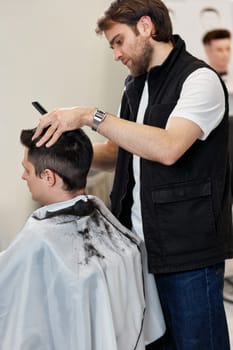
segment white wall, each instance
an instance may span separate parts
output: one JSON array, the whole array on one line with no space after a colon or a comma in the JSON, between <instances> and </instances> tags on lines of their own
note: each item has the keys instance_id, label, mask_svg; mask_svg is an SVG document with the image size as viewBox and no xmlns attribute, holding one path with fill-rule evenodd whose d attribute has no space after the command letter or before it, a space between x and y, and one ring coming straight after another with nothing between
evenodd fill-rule
<instances>
[{"instance_id":1,"label":"white wall","mask_svg":"<svg viewBox=\"0 0 233 350\"><path fill-rule=\"evenodd\" d=\"M233 36L233 0L164 0L164 2L169 9L173 26L174 33L180 34L186 43L187 48L192 54L205 60L207 60L202 42L202 37L207 31L218 28L226 28L231 31ZM232 53L230 67L230 76L229 80L232 81L232 86L229 87L233 93L233 55ZM233 38L232 39L232 48L233 46Z\"/></svg>"},{"instance_id":2,"label":"white wall","mask_svg":"<svg viewBox=\"0 0 233 350\"><path fill-rule=\"evenodd\" d=\"M27 189L25 182L21 180L22 169L21 164L23 149L19 141L19 136L21 129L34 127L37 123L39 115L31 106L31 101L38 100L49 110L58 107L81 105L97 106L116 114L126 72L120 64L113 62L112 53L105 39L97 36L94 31L96 20L110 2L106 0L88 0L84 1L72 0L39 0L8 0L1 1L0 24L1 59L0 72L0 99L1 103L0 120L1 126L0 149L1 175L0 224L0 249L4 249L21 228L26 218L35 206ZM86 130L93 140L99 140L98 135L88 130Z\"/></svg>"},{"instance_id":3,"label":"white wall","mask_svg":"<svg viewBox=\"0 0 233 350\"><path fill-rule=\"evenodd\" d=\"M31 106L31 101L38 100L49 110L58 107L78 105L86 105L97 106L106 110L116 113L123 85L124 78L127 73L120 63L113 62L112 54L105 39L97 37L94 31L96 20L111 1L107 0L48 0L8 0L1 1L0 9L0 40L1 50L0 81L0 120L1 126L0 149L1 175L0 222L0 250L5 248L23 225L26 218L35 206L27 189L25 182L21 180L22 169L21 164L23 149L19 141L19 135L22 128L30 128L36 125L39 115ZM226 0L168 0L164 2L176 6L179 26L177 29L181 34L188 35L192 38L199 30L193 22L194 15L193 8L200 1L205 4L211 1L221 7ZM86 130L93 140L98 140L98 134ZM188 46L195 42L190 39ZM224 18L229 18L230 11Z\"/></svg>"}]
</instances>

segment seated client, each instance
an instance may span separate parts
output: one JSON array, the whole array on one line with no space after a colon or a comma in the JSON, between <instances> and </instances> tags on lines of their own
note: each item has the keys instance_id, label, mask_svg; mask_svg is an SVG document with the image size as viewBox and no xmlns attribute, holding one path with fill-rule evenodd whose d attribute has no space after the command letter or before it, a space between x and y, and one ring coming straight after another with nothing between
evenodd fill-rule
<instances>
[{"instance_id":1,"label":"seated client","mask_svg":"<svg viewBox=\"0 0 233 350\"><path fill-rule=\"evenodd\" d=\"M42 206L31 214L23 228L9 247L0 254L0 350L7 350L119 350L144 349L146 331L144 325L145 303L141 251L143 247L140 241L116 220L100 199L85 194L86 179L91 164L93 152L91 142L82 130L65 132L53 147L36 147L37 140L32 140L34 129L21 131L21 142L25 147L23 162L24 171L22 177L26 182L34 200L38 201ZM157 328L158 334L163 332L163 322L159 322ZM151 342L155 332L154 328Z\"/></svg>"}]
</instances>

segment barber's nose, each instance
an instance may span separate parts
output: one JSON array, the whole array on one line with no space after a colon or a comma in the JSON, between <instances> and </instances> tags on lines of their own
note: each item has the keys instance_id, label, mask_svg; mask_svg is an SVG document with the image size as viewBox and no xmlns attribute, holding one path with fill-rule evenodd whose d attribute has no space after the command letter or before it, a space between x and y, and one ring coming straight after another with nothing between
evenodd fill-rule
<instances>
[{"instance_id":1,"label":"barber's nose","mask_svg":"<svg viewBox=\"0 0 233 350\"><path fill-rule=\"evenodd\" d=\"M114 59L115 61L119 61L121 59L122 55L122 54L121 50L115 48L114 51Z\"/></svg>"}]
</instances>

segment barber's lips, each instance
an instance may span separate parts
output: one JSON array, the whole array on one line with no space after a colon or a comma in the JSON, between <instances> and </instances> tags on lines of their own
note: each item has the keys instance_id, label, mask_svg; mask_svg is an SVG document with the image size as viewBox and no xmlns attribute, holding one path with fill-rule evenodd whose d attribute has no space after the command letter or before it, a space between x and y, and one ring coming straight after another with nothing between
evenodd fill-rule
<instances>
[{"instance_id":1,"label":"barber's lips","mask_svg":"<svg viewBox=\"0 0 233 350\"><path fill-rule=\"evenodd\" d=\"M122 63L126 66L128 66L129 60L123 60Z\"/></svg>"}]
</instances>

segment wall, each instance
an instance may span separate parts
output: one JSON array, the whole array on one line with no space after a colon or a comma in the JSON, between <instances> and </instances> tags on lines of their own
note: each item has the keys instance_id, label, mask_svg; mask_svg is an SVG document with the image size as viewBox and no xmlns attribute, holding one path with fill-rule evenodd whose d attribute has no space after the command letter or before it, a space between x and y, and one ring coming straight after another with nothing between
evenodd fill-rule
<instances>
[{"instance_id":1,"label":"wall","mask_svg":"<svg viewBox=\"0 0 233 350\"><path fill-rule=\"evenodd\" d=\"M58 107L78 105L86 105L97 106L106 110L116 113L123 85L124 78L127 73L120 63L113 62L112 54L105 39L97 37L94 31L96 20L110 2L106 0L87 0L83 1L71 0L39 0L8 0L1 1L0 24L1 59L0 72L0 93L1 109L0 118L1 126L0 149L1 176L0 223L0 250L5 248L21 228L26 218L35 206L27 189L25 182L21 180L22 169L21 164L23 149L19 142L19 135L22 128L28 128L36 126L39 114L32 108L31 101L38 100L49 110ZM188 47L194 45L195 50L199 47L196 43L197 37L201 33L195 18L195 10L200 4L204 6L210 2L224 10L224 20L228 20L233 11L226 12L224 4L226 0L166 0L167 5L176 8L177 19L175 29L187 39ZM88 129L87 131L93 141L104 140Z\"/></svg>"},{"instance_id":2,"label":"wall","mask_svg":"<svg viewBox=\"0 0 233 350\"><path fill-rule=\"evenodd\" d=\"M202 36L209 30L217 28L228 28L231 32L233 29L233 0L163 0L169 10L173 26L174 33L180 34L186 42L187 47L190 52L200 57L205 58L204 49L202 43ZM233 56L231 61L233 64Z\"/></svg>"},{"instance_id":3,"label":"wall","mask_svg":"<svg viewBox=\"0 0 233 350\"><path fill-rule=\"evenodd\" d=\"M174 33L180 34L185 41L188 50L193 54L205 60L207 60L202 42L202 37L207 31L218 28L226 28L231 31L233 36L233 0L164 0L164 2L169 9L173 26ZM229 74L229 81L228 88L233 95L233 55L232 53ZM232 38L232 48L233 46L233 37Z\"/></svg>"},{"instance_id":4,"label":"wall","mask_svg":"<svg viewBox=\"0 0 233 350\"><path fill-rule=\"evenodd\" d=\"M21 228L26 218L35 207L28 190L25 182L21 180L23 149L19 141L19 135L22 128L30 128L36 125L39 117L38 113L32 108L31 101L38 100L49 110L59 107L82 105L97 106L116 114L126 72L120 63L113 62L112 53L105 39L97 36L94 31L96 20L110 2L106 0L88 0L84 1L70 0L39 0L9 0L1 2L0 23L1 62L0 71L1 127L0 148L1 178L0 221L0 249L4 249ZM104 140L88 129L87 132L94 141Z\"/></svg>"}]
</instances>

